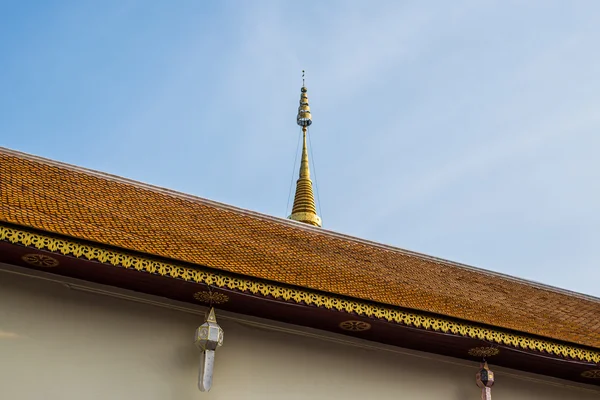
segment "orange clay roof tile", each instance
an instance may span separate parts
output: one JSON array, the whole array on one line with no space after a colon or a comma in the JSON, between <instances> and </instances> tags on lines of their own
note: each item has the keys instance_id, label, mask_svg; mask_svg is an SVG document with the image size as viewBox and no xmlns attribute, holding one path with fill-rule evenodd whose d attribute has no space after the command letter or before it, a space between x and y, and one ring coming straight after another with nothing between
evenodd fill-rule
<instances>
[{"instance_id":1,"label":"orange clay roof tile","mask_svg":"<svg viewBox=\"0 0 600 400\"><path fill-rule=\"evenodd\" d=\"M352 238L294 222L249 212L206 200L47 160L0 148L0 220L11 223L231 272L360 299L429 312L593 347L600 348L600 300L406 251Z\"/></svg>"}]
</instances>

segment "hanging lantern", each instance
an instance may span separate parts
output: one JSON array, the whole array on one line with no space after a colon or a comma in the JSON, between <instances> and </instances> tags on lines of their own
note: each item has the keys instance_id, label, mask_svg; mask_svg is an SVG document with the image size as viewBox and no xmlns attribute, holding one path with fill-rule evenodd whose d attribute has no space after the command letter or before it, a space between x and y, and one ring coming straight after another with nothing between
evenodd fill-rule
<instances>
[{"instance_id":1,"label":"hanging lantern","mask_svg":"<svg viewBox=\"0 0 600 400\"><path fill-rule=\"evenodd\" d=\"M195 335L195 345L201 350L199 375L198 382L198 387L200 391L209 391L212 385L212 380L214 364L215 352L223 343L223 329L217 324L214 308L211 307L205 322L201 326L197 328Z\"/></svg>"},{"instance_id":2,"label":"hanging lantern","mask_svg":"<svg viewBox=\"0 0 600 400\"><path fill-rule=\"evenodd\" d=\"M491 388L494 383L494 373L490 370L485 359L483 364L481 364L481 368L476 375L476 381L477 385L482 389L482 393L481 400L491 400Z\"/></svg>"}]
</instances>

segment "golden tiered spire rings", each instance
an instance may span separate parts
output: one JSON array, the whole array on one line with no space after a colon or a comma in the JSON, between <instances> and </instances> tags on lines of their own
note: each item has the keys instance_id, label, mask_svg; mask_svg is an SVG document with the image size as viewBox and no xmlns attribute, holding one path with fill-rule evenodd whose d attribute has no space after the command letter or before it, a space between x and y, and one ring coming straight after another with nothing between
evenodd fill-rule
<instances>
[{"instance_id":1,"label":"golden tiered spire rings","mask_svg":"<svg viewBox=\"0 0 600 400\"><path fill-rule=\"evenodd\" d=\"M302 127L303 137L303 142L302 155L298 180L293 204L292 213L289 217L290 219L320 227L322 225L321 218L317 215L312 184L310 177L309 163L307 145L308 126L312 125L312 118L308 102L307 89L304 85L304 70L303 72L303 85L301 89L300 103L297 116L297 124Z\"/></svg>"}]
</instances>

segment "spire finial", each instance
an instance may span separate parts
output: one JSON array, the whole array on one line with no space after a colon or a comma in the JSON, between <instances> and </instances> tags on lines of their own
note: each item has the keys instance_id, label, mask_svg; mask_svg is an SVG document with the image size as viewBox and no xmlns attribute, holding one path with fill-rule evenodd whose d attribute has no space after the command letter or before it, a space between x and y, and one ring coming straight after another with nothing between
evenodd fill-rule
<instances>
[{"instance_id":1,"label":"spire finial","mask_svg":"<svg viewBox=\"0 0 600 400\"><path fill-rule=\"evenodd\" d=\"M292 213L289 217L290 219L320 227L322 225L321 218L317 215L312 184L310 177L309 163L307 145L307 140L308 128L312 123L312 118L309 107L306 87L304 85L304 69L303 72L303 85L301 89L300 104L297 117L297 124L302 127L303 137L303 142L302 155L299 174L299 178L297 181L296 191L293 204Z\"/></svg>"}]
</instances>

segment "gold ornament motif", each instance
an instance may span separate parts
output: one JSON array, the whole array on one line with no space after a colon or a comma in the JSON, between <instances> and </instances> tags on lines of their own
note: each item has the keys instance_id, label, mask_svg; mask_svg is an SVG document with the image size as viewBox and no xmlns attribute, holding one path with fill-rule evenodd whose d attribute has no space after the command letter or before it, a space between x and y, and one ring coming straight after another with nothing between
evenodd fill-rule
<instances>
[{"instance_id":1,"label":"gold ornament motif","mask_svg":"<svg viewBox=\"0 0 600 400\"><path fill-rule=\"evenodd\" d=\"M59 265L59 261L52 257L42 254L26 254L20 258L27 263L36 266L46 268L50 268L55 267Z\"/></svg>"},{"instance_id":2,"label":"gold ornament motif","mask_svg":"<svg viewBox=\"0 0 600 400\"><path fill-rule=\"evenodd\" d=\"M592 379L600 379L600 369L596 369L594 370L590 370L582 372L581 375L582 377Z\"/></svg>"},{"instance_id":3,"label":"gold ornament motif","mask_svg":"<svg viewBox=\"0 0 600 400\"><path fill-rule=\"evenodd\" d=\"M489 346L490 347L478 347L472 348L468 350L468 354L475 357L481 358L485 358L497 355L500 352L498 348Z\"/></svg>"},{"instance_id":4,"label":"gold ornament motif","mask_svg":"<svg viewBox=\"0 0 600 400\"><path fill-rule=\"evenodd\" d=\"M340 328L347 331L353 331L357 332L364 331L371 329L371 324L368 323L363 321L353 320L349 320L347 321L341 322L339 325Z\"/></svg>"},{"instance_id":5,"label":"gold ornament motif","mask_svg":"<svg viewBox=\"0 0 600 400\"><path fill-rule=\"evenodd\" d=\"M193 298L201 302L212 304L221 304L229 301L229 296L222 293L214 292L210 291L201 291L194 293Z\"/></svg>"},{"instance_id":6,"label":"gold ornament motif","mask_svg":"<svg viewBox=\"0 0 600 400\"><path fill-rule=\"evenodd\" d=\"M600 351L591 350L573 345L562 344L549 339L541 339L505 331L466 323L440 317L434 317L413 311L408 311L382 305L377 305L357 300L351 300L326 294L282 286L248 278L230 276L225 273L196 269L181 265L162 262L147 256L134 255L123 251L102 248L98 246L18 229L0 224L0 240L33 248L100 262L114 266L191 282L199 283L273 298L347 313L364 317L384 320L401 325L477 339L521 349L542 352L553 355L600 364Z\"/></svg>"}]
</instances>

